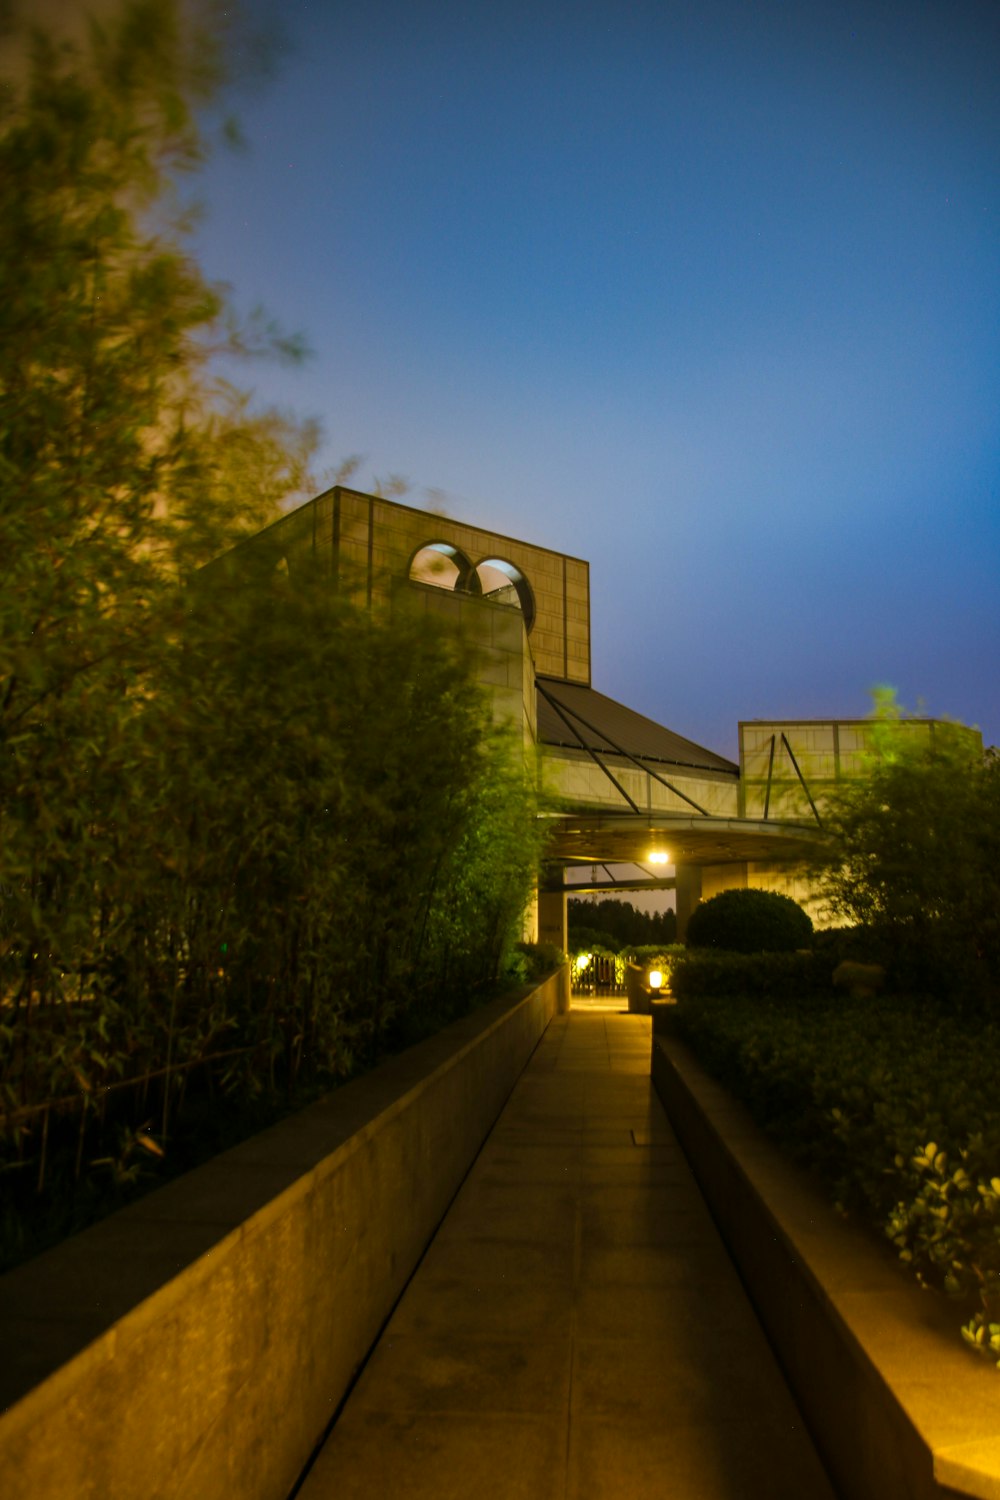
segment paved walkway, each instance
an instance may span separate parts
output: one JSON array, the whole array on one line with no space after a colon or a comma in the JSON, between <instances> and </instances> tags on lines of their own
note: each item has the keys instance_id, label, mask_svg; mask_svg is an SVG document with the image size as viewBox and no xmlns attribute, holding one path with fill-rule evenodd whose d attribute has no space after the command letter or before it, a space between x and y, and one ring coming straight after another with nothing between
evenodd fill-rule
<instances>
[{"instance_id":1,"label":"paved walkway","mask_svg":"<svg viewBox=\"0 0 1000 1500\"><path fill-rule=\"evenodd\" d=\"M649 1080L649 1020L625 1015L573 1012L552 1022L403 1297L299 1494L306 1500L675 1500L834 1500L827 1480Z\"/></svg>"}]
</instances>

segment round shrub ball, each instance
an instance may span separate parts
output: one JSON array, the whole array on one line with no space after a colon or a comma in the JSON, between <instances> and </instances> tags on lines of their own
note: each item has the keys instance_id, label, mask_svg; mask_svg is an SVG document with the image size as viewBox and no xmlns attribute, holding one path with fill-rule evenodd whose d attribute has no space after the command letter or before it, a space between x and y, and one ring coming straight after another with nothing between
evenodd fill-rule
<instances>
[{"instance_id":1,"label":"round shrub ball","mask_svg":"<svg viewBox=\"0 0 1000 1500\"><path fill-rule=\"evenodd\" d=\"M696 906L689 920L686 938L689 947L741 953L789 952L810 946L813 928L809 915L790 897L770 891L751 889L734 889L722 892Z\"/></svg>"}]
</instances>

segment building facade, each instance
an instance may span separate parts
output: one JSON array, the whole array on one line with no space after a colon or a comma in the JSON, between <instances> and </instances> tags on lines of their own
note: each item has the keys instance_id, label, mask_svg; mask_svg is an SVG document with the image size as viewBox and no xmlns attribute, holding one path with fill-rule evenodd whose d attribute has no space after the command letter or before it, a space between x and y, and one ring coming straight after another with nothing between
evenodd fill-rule
<instances>
[{"instance_id":1,"label":"building facade","mask_svg":"<svg viewBox=\"0 0 1000 1500\"><path fill-rule=\"evenodd\" d=\"M811 907L814 920L823 921L803 873L804 863L822 838L822 808L832 789L845 778L863 775L874 725L859 720L749 721L740 723L738 765L596 690L591 682L590 567L585 560L339 485L278 520L246 546L267 550L291 578L318 575L363 607L374 610L416 610L446 618L475 649L480 679L490 692L494 719L514 724L528 749L538 749L546 787L559 798L534 920L537 937L566 947L566 895L590 890L675 888L680 934L695 904L724 889L747 886L782 891ZM906 721L907 733L928 737L935 733L934 720Z\"/></svg>"}]
</instances>

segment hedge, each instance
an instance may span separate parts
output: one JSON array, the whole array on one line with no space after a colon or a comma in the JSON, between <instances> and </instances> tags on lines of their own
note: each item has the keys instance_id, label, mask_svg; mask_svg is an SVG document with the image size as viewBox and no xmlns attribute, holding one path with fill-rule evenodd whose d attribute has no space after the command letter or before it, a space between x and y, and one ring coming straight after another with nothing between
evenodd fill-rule
<instances>
[{"instance_id":1,"label":"hedge","mask_svg":"<svg viewBox=\"0 0 1000 1500\"><path fill-rule=\"evenodd\" d=\"M930 1007L917 1008L901 1000L828 1000L803 993L799 1003L753 995L682 998L669 1017L670 1028L686 1040L709 1071L746 1104L754 1118L797 1162L821 1176L839 1207L888 1237L922 1284L948 1293L964 1306L963 1338L1000 1365L1000 1107L996 1087L996 1059L1000 1054L1000 1025L971 1026Z\"/></svg>"},{"instance_id":2,"label":"hedge","mask_svg":"<svg viewBox=\"0 0 1000 1500\"><path fill-rule=\"evenodd\" d=\"M809 945L812 937L812 922L807 913L789 897L772 891L753 889L733 889L723 891L696 906L688 923L687 942L690 947L745 953L772 952L791 952Z\"/></svg>"}]
</instances>

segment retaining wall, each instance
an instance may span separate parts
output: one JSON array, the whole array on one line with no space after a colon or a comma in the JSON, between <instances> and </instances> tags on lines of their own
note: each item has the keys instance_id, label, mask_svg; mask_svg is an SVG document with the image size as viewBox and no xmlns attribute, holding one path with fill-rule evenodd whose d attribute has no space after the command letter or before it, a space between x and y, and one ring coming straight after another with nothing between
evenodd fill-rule
<instances>
[{"instance_id":1,"label":"retaining wall","mask_svg":"<svg viewBox=\"0 0 1000 1500\"><path fill-rule=\"evenodd\" d=\"M0 1494L7 1500L77 1499L285 1500L381 1328L554 1012L569 1003L565 969L519 999L497 1002L0 1279Z\"/></svg>"},{"instance_id":2,"label":"retaining wall","mask_svg":"<svg viewBox=\"0 0 1000 1500\"><path fill-rule=\"evenodd\" d=\"M753 1124L745 1110L708 1077L679 1042L653 1038L652 1079L839 1493L847 1500L1000 1500L1000 1372L973 1357L960 1340L958 1309L919 1289L890 1249L839 1218L810 1177L791 1166Z\"/></svg>"}]
</instances>

